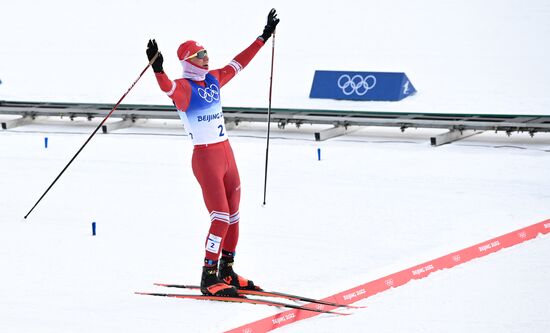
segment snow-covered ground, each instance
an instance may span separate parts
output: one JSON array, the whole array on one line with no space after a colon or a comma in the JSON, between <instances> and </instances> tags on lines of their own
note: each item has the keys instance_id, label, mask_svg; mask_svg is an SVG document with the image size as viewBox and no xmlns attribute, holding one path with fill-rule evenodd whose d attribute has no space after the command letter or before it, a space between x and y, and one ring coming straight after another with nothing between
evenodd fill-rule
<instances>
[{"instance_id":1,"label":"snow-covered ground","mask_svg":"<svg viewBox=\"0 0 550 333\"><path fill-rule=\"evenodd\" d=\"M189 170L191 145L186 136L123 134L98 135L25 223L21 219L89 134L29 132L39 128L24 128L1 133L0 170L2 233L1 313L0 330L8 332L113 332L122 330L135 332L222 331L277 313L277 309L254 306L149 298L133 295L134 290L154 291L153 282L198 283L203 252L203 239L209 223L197 183ZM550 181L547 174L550 154L539 147L516 142L525 149L466 140L434 150L427 140L411 136L405 141L376 140L361 134L321 143L303 139L275 139L271 141L267 206L262 208L264 138L255 138L256 133L240 130L231 134L243 181L241 236L238 259L238 270L268 288L324 297L537 222L550 217ZM378 295L361 302L370 306L346 318L317 317L281 330L301 332L364 331L410 332L441 331L478 331L501 328L511 332L546 332L550 326L548 306L550 269L548 258L550 243L546 236ZM91 236L91 221L97 222L97 236ZM322 160L318 162L316 148L321 147ZM42 146L45 135L49 138L49 148Z\"/></svg>"},{"instance_id":2,"label":"snow-covered ground","mask_svg":"<svg viewBox=\"0 0 550 333\"><path fill-rule=\"evenodd\" d=\"M550 4L544 1L403 1L334 3L322 1L313 4L287 1L186 2L104 1L81 3L57 0L48 2L21 1L2 6L0 62L0 100L40 100L115 103L145 65L145 40L155 36L165 56L165 68L175 78L180 71L174 53L180 42L193 37L207 45L213 66L222 66L261 32L268 9L276 6L282 22L277 32L274 107L473 113L550 114L549 44L543 42L550 29ZM26 221L21 220L98 123L79 120L36 123L0 132L0 332L220 332L278 313L278 309L259 306L178 300L134 295L134 291L160 290L153 282L198 283L209 219L190 167L191 143L179 127L164 121L96 136ZM439 130L408 130L368 128L325 142L315 142L307 125L299 131L273 129L270 150L267 206L262 208L266 126L244 124L230 133L242 180L241 233L236 270L265 287L315 297L327 296L549 218L550 214L550 135L485 133L439 148L430 147L428 138ZM374 296L358 303L369 306L344 318L322 315L281 328L285 332L546 332L550 330L550 276L550 237L541 237ZM314 69L386 70L406 72L419 92L399 103L364 103L307 99ZM270 53L266 46L252 63L223 91L226 106L266 106ZM157 88L152 73L147 73L128 97L127 103L169 104ZM91 222L97 222L97 236L91 236ZM317 148L321 148L322 161L317 160Z\"/></svg>"}]
</instances>

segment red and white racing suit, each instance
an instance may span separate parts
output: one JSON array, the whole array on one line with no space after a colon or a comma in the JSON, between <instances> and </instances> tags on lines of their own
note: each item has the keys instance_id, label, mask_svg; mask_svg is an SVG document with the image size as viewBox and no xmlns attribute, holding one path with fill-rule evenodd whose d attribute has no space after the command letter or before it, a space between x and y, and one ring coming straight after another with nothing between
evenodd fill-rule
<instances>
[{"instance_id":1,"label":"red and white racing suit","mask_svg":"<svg viewBox=\"0 0 550 333\"><path fill-rule=\"evenodd\" d=\"M192 163L193 172L202 189L204 200L210 216L211 223L205 246L205 262L218 260L222 250L234 253L238 242L239 226L240 180L232 149L228 140L226 132L220 98L220 88L230 81L237 73L247 65L265 43L257 38L251 45L238 55L227 65L223 68L209 71L204 81L197 82L184 78L171 81L165 73L155 73L159 86L172 100L184 125L194 144Z\"/></svg>"}]
</instances>

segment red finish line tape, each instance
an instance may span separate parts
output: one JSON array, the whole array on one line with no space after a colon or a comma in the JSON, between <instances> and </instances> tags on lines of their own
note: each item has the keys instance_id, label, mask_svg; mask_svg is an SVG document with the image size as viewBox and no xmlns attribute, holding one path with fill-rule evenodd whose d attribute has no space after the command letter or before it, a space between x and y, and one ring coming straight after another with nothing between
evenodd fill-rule
<instances>
[{"instance_id":1,"label":"red finish line tape","mask_svg":"<svg viewBox=\"0 0 550 333\"><path fill-rule=\"evenodd\" d=\"M540 234L550 234L550 219L538 223L503 235L472 246L389 275L328 297L322 300L344 304L350 304L369 297L394 287L402 286L412 280L421 279L438 270L451 268L476 258L480 258L505 248L513 246L535 238ZM225 333L250 333L267 332L295 322L319 315L319 313L301 310L288 310L230 330ZM331 306L322 306L323 309L335 309Z\"/></svg>"}]
</instances>

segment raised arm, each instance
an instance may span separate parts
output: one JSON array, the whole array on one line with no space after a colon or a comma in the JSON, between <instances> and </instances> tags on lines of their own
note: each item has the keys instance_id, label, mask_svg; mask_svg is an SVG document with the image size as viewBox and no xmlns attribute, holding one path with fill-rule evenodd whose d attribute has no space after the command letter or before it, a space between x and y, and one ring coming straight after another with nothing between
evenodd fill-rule
<instances>
[{"instance_id":1,"label":"raised arm","mask_svg":"<svg viewBox=\"0 0 550 333\"><path fill-rule=\"evenodd\" d=\"M263 40L256 39L252 44L243 51L236 56L234 58L229 64L222 68L210 71L210 73L216 77L219 82L221 88L228 82L239 72L246 67L259 50L264 44Z\"/></svg>"},{"instance_id":2,"label":"raised arm","mask_svg":"<svg viewBox=\"0 0 550 333\"><path fill-rule=\"evenodd\" d=\"M220 87L224 86L228 82L240 71L246 67L259 50L270 37L273 33L279 21L275 9L271 9L267 18L267 23L264 28L263 32L250 46L240 53L227 65L221 69L213 70L210 73L216 77L220 83Z\"/></svg>"},{"instance_id":3,"label":"raised arm","mask_svg":"<svg viewBox=\"0 0 550 333\"><path fill-rule=\"evenodd\" d=\"M162 54L159 52L157 42L154 40L149 40L146 52L150 62L158 52L158 56L152 64L152 67L159 86L173 101L175 105L179 110L184 111L186 110L189 103L189 94L185 91L190 87L184 86L184 81L182 84L178 85L167 76L163 69L163 59Z\"/></svg>"}]
</instances>

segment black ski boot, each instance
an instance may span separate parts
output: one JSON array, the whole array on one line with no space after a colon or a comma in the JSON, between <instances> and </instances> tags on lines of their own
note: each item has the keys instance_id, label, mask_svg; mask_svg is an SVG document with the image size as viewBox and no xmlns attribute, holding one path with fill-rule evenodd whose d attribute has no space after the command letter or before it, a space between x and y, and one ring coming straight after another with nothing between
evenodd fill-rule
<instances>
[{"instance_id":1,"label":"black ski boot","mask_svg":"<svg viewBox=\"0 0 550 333\"><path fill-rule=\"evenodd\" d=\"M245 279L234 272L233 268L234 258L226 256L222 256L219 267L218 278L223 281L227 284L241 290L263 290L258 286L254 285L253 281Z\"/></svg>"},{"instance_id":2,"label":"black ski boot","mask_svg":"<svg viewBox=\"0 0 550 333\"><path fill-rule=\"evenodd\" d=\"M201 282L200 287L201 292L205 295L218 296L235 297L239 297L236 289L232 286L221 281L217 276L218 270L217 266L209 267L204 265L202 272Z\"/></svg>"}]
</instances>

